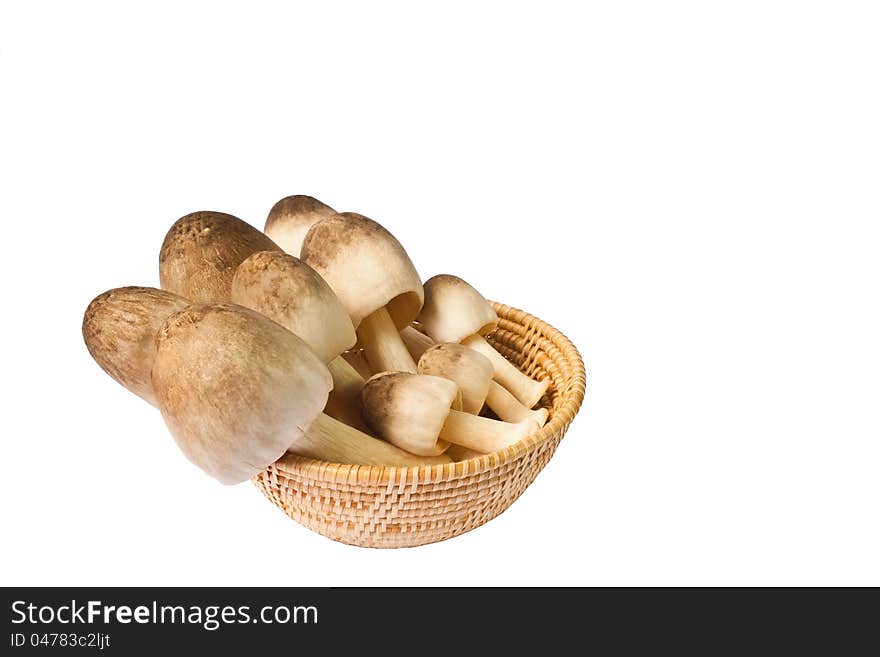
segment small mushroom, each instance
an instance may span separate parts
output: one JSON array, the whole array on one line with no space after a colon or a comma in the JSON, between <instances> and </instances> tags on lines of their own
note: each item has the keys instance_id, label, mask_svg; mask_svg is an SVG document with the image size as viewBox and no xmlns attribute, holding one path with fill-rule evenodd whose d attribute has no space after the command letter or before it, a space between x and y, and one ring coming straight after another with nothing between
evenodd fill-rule
<instances>
[{"instance_id":1,"label":"small mushroom","mask_svg":"<svg viewBox=\"0 0 880 657\"><path fill-rule=\"evenodd\" d=\"M511 445L526 437L538 428L536 423L529 421L512 424L458 411L459 388L450 380L430 375L399 372L388 372L375 375L368 380L361 393L364 413L368 423L380 435L401 448L416 454L433 454L444 451L450 442L484 453L498 450Z\"/></svg>"},{"instance_id":2,"label":"small mushroom","mask_svg":"<svg viewBox=\"0 0 880 657\"><path fill-rule=\"evenodd\" d=\"M400 333L405 345L413 358L417 363L427 349L436 344L434 340L411 325L403 328Z\"/></svg>"},{"instance_id":3,"label":"small mushroom","mask_svg":"<svg viewBox=\"0 0 880 657\"><path fill-rule=\"evenodd\" d=\"M328 284L309 266L297 258L279 251L261 251L250 256L240 264L232 280L231 297L233 302L252 309L280 324L305 341L311 349L328 367L333 378L333 388L325 412L337 419L357 428L366 429L359 411L359 394L365 380L340 354L354 346L357 340L354 328L347 313Z\"/></svg>"},{"instance_id":4,"label":"small mushroom","mask_svg":"<svg viewBox=\"0 0 880 657\"><path fill-rule=\"evenodd\" d=\"M532 410L524 406L508 391L493 380L494 370L491 362L479 352L457 343L438 343L426 350L418 362L418 373L435 375L449 379L458 385L462 393L463 411L478 415L484 404L488 405L500 419L509 422L534 421L540 426L544 426L549 412L544 408Z\"/></svg>"},{"instance_id":5,"label":"small mushroom","mask_svg":"<svg viewBox=\"0 0 880 657\"><path fill-rule=\"evenodd\" d=\"M455 276L442 274L433 277L424 283L424 304L419 315L419 321L426 334L438 342L454 342L463 344L481 353L491 361L495 371L495 380L510 391L517 399L529 408L534 407L549 387L549 380L536 381L528 377L494 349L483 337L497 327L498 318L493 308L481 294L465 281Z\"/></svg>"},{"instance_id":6,"label":"small mushroom","mask_svg":"<svg viewBox=\"0 0 880 657\"><path fill-rule=\"evenodd\" d=\"M399 242L384 228L376 222L355 213L341 213L326 218L313 225L306 236L301 249L301 258L327 281L349 313L372 371L404 371L414 373L417 367L398 332L413 321L421 308L424 297L421 281L413 264Z\"/></svg>"},{"instance_id":7,"label":"small mushroom","mask_svg":"<svg viewBox=\"0 0 880 657\"><path fill-rule=\"evenodd\" d=\"M265 224L264 233L288 254L299 257L302 243L311 226L323 219L336 213L333 209L315 198L304 195L296 195L286 197L277 202L271 209Z\"/></svg>"},{"instance_id":8,"label":"small mushroom","mask_svg":"<svg viewBox=\"0 0 880 657\"><path fill-rule=\"evenodd\" d=\"M448 379L457 385L461 392L463 412L478 415L484 404L489 390L494 371L491 363L484 356L473 350L455 343L439 343L425 351L418 362L418 372Z\"/></svg>"},{"instance_id":9,"label":"small mushroom","mask_svg":"<svg viewBox=\"0 0 880 657\"><path fill-rule=\"evenodd\" d=\"M545 408L531 409L523 404L503 386L492 380L485 402L486 404L500 419L509 422L519 422L527 420L532 420L542 427L546 424L550 412Z\"/></svg>"},{"instance_id":10,"label":"small mushroom","mask_svg":"<svg viewBox=\"0 0 880 657\"><path fill-rule=\"evenodd\" d=\"M101 294L91 301L84 314L82 332L88 350L99 366L120 384L154 406L157 404L150 376L156 349L156 335L164 320L170 315L187 307L191 302L175 294L155 288L132 286L112 289Z\"/></svg>"},{"instance_id":11,"label":"small mushroom","mask_svg":"<svg viewBox=\"0 0 880 657\"><path fill-rule=\"evenodd\" d=\"M362 349L355 349L345 352L342 356L361 376L365 380L371 377L372 373L369 365L365 357Z\"/></svg>"},{"instance_id":12,"label":"small mushroom","mask_svg":"<svg viewBox=\"0 0 880 657\"><path fill-rule=\"evenodd\" d=\"M330 372L301 339L280 325L245 307L221 303L197 303L168 317L158 333L156 355L152 371L152 382L163 418L184 454L195 464L224 484L238 483L256 475L288 451L327 461L372 465L413 465L448 462L448 456L417 457L322 414L332 382Z\"/></svg>"},{"instance_id":13,"label":"small mushroom","mask_svg":"<svg viewBox=\"0 0 880 657\"><path fill-rule=\"evenodd\" d=\"M451 444L445 453L448 456L455 462L459 462L483 456L484 453L458 445Z\"/></svg>"},{"instance_id":14,"label":"small mushroom","mask_svg":"<svg viewBox=\"0 0 880 657\"><path fill-rule=\"evenodd\" d=\"M159 270L161 287L196 302L207 301L229 302L232 279L236 269L242 261L256 251L281 250L269 237L240 219L225 213L210 211L200 211L186 215L172 225L165 237L159 254Z\"/></svg>"}]
</instances>

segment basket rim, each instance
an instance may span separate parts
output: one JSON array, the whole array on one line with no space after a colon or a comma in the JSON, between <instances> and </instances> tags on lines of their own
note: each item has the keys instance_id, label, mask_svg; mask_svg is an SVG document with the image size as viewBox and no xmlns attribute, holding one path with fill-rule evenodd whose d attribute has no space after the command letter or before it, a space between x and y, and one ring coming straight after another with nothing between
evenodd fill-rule
<instances>
[{"instance_id":1,"label":"basket rim","mask_svg":"<svg viewBox=\"0 0 880 657\"><path fill-rule=\"evenodd\" d=\"M384 484L414 481L429 483L452 481L493 469L517 459L553 438L559 432L564 432L580 408L586 391L586 375L582 357L572 342L561 332L542 320L520 309L497 302L489 301L500 318L506 318L515 314L517 322L549 339L560 350L572 369L565 399L550 421L538 430L522 440L504 449L466 460L444 464L409 466L385 466L346 464L323 461L288 453L269 466L266 471L255 476L255 480L274 469L287 475L304 473L311 478L331 482L355 484Z\"/></svg>"}]
</instances>

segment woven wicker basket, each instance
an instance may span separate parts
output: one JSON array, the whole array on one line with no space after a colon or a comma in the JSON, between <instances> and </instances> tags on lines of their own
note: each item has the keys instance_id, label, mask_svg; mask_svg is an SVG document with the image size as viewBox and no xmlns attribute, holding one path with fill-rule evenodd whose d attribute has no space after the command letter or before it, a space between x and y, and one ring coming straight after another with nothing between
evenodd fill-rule
<instances>
[{"instance_id":1,"label":"woven wicker basket","mask_svg":"<svg viewBox=\"0 0 880 657\"><path fill-rule=\"evenodd\" d=\"M493 302L500 319L499 328L487 339L505 356L534 378L550 378L551 384L542 404L550 410L549 423L530 437L502 451L458 463L419 467L383 467L334 464L288 454L252 480L270 500L296 521L329 538L356 546L384 548L411 547L444 540L474 529L502 513L528 487L553 454L584 398L586 379L582 359L570 341L556 329L523 311Z\"/></svg>"}]
</instances>

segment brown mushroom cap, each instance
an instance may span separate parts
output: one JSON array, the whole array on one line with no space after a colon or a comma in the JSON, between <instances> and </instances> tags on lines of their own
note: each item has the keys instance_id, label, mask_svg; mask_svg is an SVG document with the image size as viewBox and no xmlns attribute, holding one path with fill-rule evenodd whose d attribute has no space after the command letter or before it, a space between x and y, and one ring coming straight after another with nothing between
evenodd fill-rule
<instances>
[{"instance_id":1,"label":"brown mushroom cap","mask_svg":"<svg viewBox=\"0 0 880 657\"><path fill-rule=\"evenodd\" d=\"M233 275L241 262L256 251L281 250L269 237L240 219L225 213L210 211L200 211L186 215L173 224L166 235L159 254L159 270L161 287L196 302L208 301L229 302Z\"/></svg>"},{"instance_id":2,"label":"brown mushroom cap","mask_svg":"<svg viewBox=\"0 0 880 657\"><path fill-rule=\"evenodd\" d=\"M152 380L161 412L173 436L186 456L210 475L227 484L241 482L260 472L287 451L324 408L332 382L329 371L303 341L285 328L252 310L231 304L202 303L193 305L169 317L159 331Z\"/></svg>"},{"instance_id":3,"label":"brown mushroom cap","mask_svg":"<svg viewBox=\"0 0 880 657\"><path fill-rule=\"evenodd\" d=\"M238 268L233 278L231 292L233 302L252 309L277 322L304 340L323 362L328 363L355 344L357 338L350 318L330 287L312 268L297 258L279 251L262 251L249 256Z\"/></svg>"},{"instance_id":4,"label":"brown mushroom cap","mask_svg":"<svg viewBox=\"0 0 880 657\"><path fill-rule=\"evenodd\" d=\"M311 226L324 218L336 214L334 209L311 196L301 195L295 195L286 197L277 202L271 209L265 224L264 233L288 254L299 257L302 243Z\"/></svg>"},{"instance_id":5,"label":"brown mushroom cap","mask_svg":"<svg viewBox=\"0 0 880 657\"><path fill-rule=\"evenodd\" d=\"M467 282L453 275L442 274L433 277L424 283L424 304L419 315L419 320L426 334L439 342L460 342L472 334L484 335L495 329L498 323L498 318L493 308L483 296Z\"/></svg>"},{"instance_id":6,"label":"brown mushroom cap","mask_svg":"<svg viewBox=\"0 0 880 657\"><path fill-rule=\"evenodd\" d=\"M439 343L426 350L418 362L419 373L437 376L451 380L460 388L462 397L462 410L467 413L478 414L485 402L494 373L493 365L489 359L474 350L456 343Z\"/></svg>"},{"instance_id":7,"label":"brown mushroom cap","mask_svg":"<svg viewBox=\"0 0 880 657\"><path fill-rule=\"evenodd\" d=\"M356 329L360 324L362 319L385 306L399 331L416 318L423 303L424 295L420 278L412 262L399 242L380 224L361 215L347 212L327 217L311 227L302 245L301 258L321 275L330 285L348 312Z\"/></svg>"},{"instance_id":8,"label":"brown mushroom cap","mask_svg":"<svg viewBox=\"0 0 880 657\"><path fill-rule=\"evenodd\" d=\"M96 297L86 309L83 320L82 333L89 352L102 369L123 386L153 405L157 404L150 375L156 351L156 334L168 316L189 306L190 301L172 293L154 288L133 286L111 289Z\"/></svg>"},{"instance_id":9,"label":"brown mushroom cap","mask_svg":"<svg viewBox=\"0 0 880 657\"><path fill-rule=\"evenodd\" d=\"M461 398L457 385L450 380L434 376L401 372L378 373L368 380L360 393L366 422L381 436L399 447L415 454L430 455L440 453L449 446L444 442L438 443L438 436L452 408L461 409Z\"/></svg>"}]
</instances>

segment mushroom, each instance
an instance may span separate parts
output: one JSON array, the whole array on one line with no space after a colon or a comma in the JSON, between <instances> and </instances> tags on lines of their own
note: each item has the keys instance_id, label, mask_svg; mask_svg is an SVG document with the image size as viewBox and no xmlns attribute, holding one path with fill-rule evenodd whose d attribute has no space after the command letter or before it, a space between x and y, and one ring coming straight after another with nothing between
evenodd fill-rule
<instances>
[{"instance_id":1,"label":"mushroom","mask_svg":"<svg viewBox=\"0 0 880 657\"><path fill-rule=\"evenodd\" d=\"M509 422L534 421L540 426L544 425L548 416L547 409L532 410L524 406L508 391L493 380L494 370L491 362L479 352L457 343L438 343L426 350L418 362L418 373L435 375L449 379L458 385L462 395L462 411L478 415L484 404L488 405L500 419Z\"/></svg>"},{"instance_id":2,"label":"mushroom","mask_svg":"<svg viewBox=\"0 0 880 657\"><path fill-rule=\"evenodd\" d=\"M210 475L227 484L239 483L257 474L288 451L327 461L372 465L413 465L448 462L448 456L417 457L322 414L332 382L330 372L301 339L280 325L245 307L222 303L198 303L168 317L158 332L156 355L152 371L152 381L162 416L184 455Z\"/></svg>"},{"instance_id":3,"label":"mushroom","mask_svg":"<svg viewBox=\"0 0 880 657\"><path fill-rule=\"evenodd\" d=\"M453 343L440 343L433 346L424 352L418 362L418 373L447 378L457 385L461 392L463 412L478 415L484 405L494 373L492 365L486 358L477 352L461 345Z\"/></svg>"},{"instance_id":4,"label":"mushroom","mask_svg":"<svg viewBox=\"0 0 880 657\"><path fill-rule=\"evenodd\" d=\"M119 383L152 405L157 405L150 375L156 349L156 335L164 320L170 315L187 307L191 302L175 294L155 288L131 286L112 289L101 294L91 301L84 314L82 332L88 351L103 370Z\"/></svg>"},{"instance_id":5,"label":"mushroom","mask_svg":"<svg viewBox=\"0 0 880 657\"><path fill-rule=\"evenodd\" d=\"M486 399L485 404L501 419L508 422L519 422L530 419L534 421L541 427L545 425L549 416L549 411L545 408L531 409L521 402L503 386L492 380Z\"/></svg>"},{"instance_id":6,"label":"mushroom","mask_svg":"<svg viewBox=\"0 0 880 657\"><path fill-rule=\"evenodd\" d=\"M362 349L356 349L345 352L342 356L361 376L365 380L371 377L372 375L369 364L367 362Z\"/></svg>"},{"instance_id":7,"label":"mushroom","mask_svg":"<svg viewBox=\"0 0 880 657\"><path fill-rule=\"evenodd\" d=\"M484 455L484 453L458 445L451 444L444 454L450 457L454 462L458 462L480 457Z\"/></svg>"},{"instance_id":8,"label":"mushroom","mask_svg":"<svg viewBox=\"0 0 880 657\"><path fill-rule=\"evenodd\" d=\"M366 383L361 393L364 414L369 425L380 435L401 448L416 454L429 455L444 451L450 442L483 453L498 450L513 444L526 437L538 428L535 422L508 423L462 412L458 401L460 393L456 384L447 379L431 375L400 372L385 372L373 376Z\"/></svg>"},{"instance_id":9,"label":"mushroom","mask_svg":"<svg viewBox=\"0 0 880 657\"><path fill-rule=\"evenodd\" d=\"M271 209L265 224L264 232L269 237L288 254L299 257L302 243L311 226L323 219L336 213L333 209L315 198L304 195L295 195L286 197L277 202Z\"/></svg>"},{"instance_id":10,"label":"mushroom","mask_svg":"<svg viewBox=\"0 0 880 657\"><path fill-rule=\"evenodd\" d=\"M421 308L424 297L421 281L415 268L400 243L384 228L376 222L355 213L341 213L326 218L313 225L306 236L301 249L301 258L321 275L330 285L348 312L356 329L358 338L373 372L390 371L416 372L416 366L398 331L413 321Z\"/></svg>"},{"instance_id":11,"label":"mushroom","mask_svg":"<svg viewBox=\"0 0 880 657\"><path fill-rule=\"evenodd\" d=\"M230 298L230 289L235 270L242 261L256 251L281 250L269 237L240 219L225 213L210 211L200 211L186 215L173 224L166 235L160 251L159 268L161 287L196 302L205 301L229 302Z\"/></svg>"},{"instance_id":12,"label":"mushroom","mask_svg":"<svg viewBox=\"0 0 880 657\"><path fill-rule=\"evenodd\" d=\"M495 380L510 391L517 399L529 408L534 407L549 387L549 380L536 381L528 377L494 349L483 337L496 328L499 320L494 310L485 298L469 284L456 276L442 274L433 277L424 283L424 303L418 319L426 334L438 342L454 342L463 344L481 353L491 361L495 371Z\"/></svg>"},{"instance_id":13,"label":"mushroom","mask_svg":"<svg viewBox=\"0 0 880 657\"><path fill-rule=\"evenodd\" d=\"M279 251L262 251L251 255L240 264L232 280L231 297L234 303L250 308L280 324L305 341L316 355L327 365L333 378L333 387L325 412L337 419L361 429L366 429L359 410L359 394L365 380L340 354L354 346L357 338L349 316L327 283L309 266L297 258Z\"/></svg>"},{"instance_id":14,"label":"mushroom","mask_svg":"<svg viewBox=\"0 0 880 657\"><path fill-rule=\"evenodd\" d=\"M435 344L434 340L411 325L403 328L400 333L405 345L413 358L417 363L425 351Z\"/></svg>"}]
</instances>

